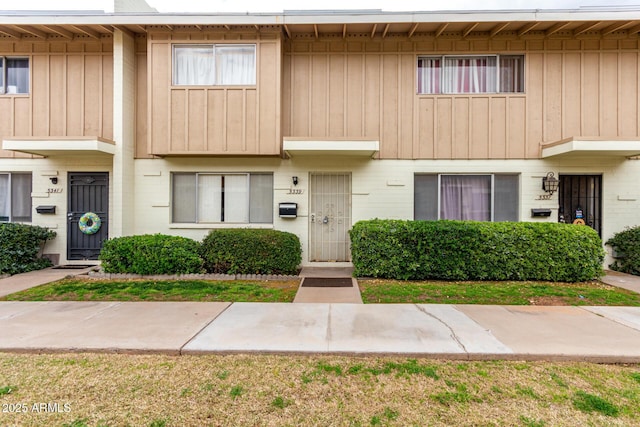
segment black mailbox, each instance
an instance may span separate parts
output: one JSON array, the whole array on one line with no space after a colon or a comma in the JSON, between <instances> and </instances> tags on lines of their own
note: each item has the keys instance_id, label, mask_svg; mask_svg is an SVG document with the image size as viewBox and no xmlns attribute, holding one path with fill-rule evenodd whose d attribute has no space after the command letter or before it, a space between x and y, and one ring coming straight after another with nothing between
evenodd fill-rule
<instances>
[{"instance_id":1,"label":"black mailbox","mask_svg":"<svg viewBox=\"0 0 640 427\"><path fill-rule=\"evenodd\" d=\"M531 216L534 217L550 217L551 215L551 209L531 209Z\"/></svg>"},{"instance_id":2,"label":"black mailbox","mask_svg":"<svg viewBox=\"0 0 640 427\"><path fill-rule=\"evenodd\" d=\"M55 214L56 212L56 206L54 205L44 205L42 206L37 206L36 208L36 212L40 214Z\"/></svg>"},{"instance_id":3,"label":"black mailbox","mask_svg":"<svg viewBox=\"0 0 640 427\"><path fill-rule=\"evenodd\" d=\"M279 206L279 216L282 218L296 218L297 216L297 203L280 203Z\"/></svg>"}]
</instances>

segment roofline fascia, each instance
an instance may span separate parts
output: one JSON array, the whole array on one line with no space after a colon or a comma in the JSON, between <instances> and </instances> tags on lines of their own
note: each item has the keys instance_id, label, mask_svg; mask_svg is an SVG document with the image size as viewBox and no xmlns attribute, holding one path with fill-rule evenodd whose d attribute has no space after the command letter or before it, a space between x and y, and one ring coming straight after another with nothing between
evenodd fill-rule
<instances>
[{"instance_id":1,"label":"roofline fascia","mask_svg":"<svg viewBox=\"0 0 640 427\"><path fill-rule=\"evenodd\" d=\"M640 20L640 8L633 10L626 9L616 10L521 10L499 11L445 11L411 12L338 11L315 11L308 13L302 11L275 13L244 13L206 14L176 13L126 13L74 14L54 13L45 15L41 14L0 14L0 25L284 25L335 24L425 23L462 22L518 22L573 21L577 22L598 21L627 21Z\"/></svg>"}]
</instances>

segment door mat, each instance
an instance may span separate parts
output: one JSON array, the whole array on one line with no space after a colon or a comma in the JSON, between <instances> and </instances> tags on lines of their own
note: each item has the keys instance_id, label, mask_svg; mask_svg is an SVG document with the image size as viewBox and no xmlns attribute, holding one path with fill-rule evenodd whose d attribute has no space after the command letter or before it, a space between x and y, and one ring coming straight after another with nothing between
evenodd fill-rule
<instances>
[{"instance_id":1,"label":"door mat","mask_svg":"<svg viewBox=\"0 0 640 427\"><path fill-rule=\"evenodd\" d=\"M66 269L73 270L84 269L92 267L95 267L95 265L60 265L52 267L52 269Z\"/></svg>"},{"instance_id":2,"label":"door mat","mask_svg":"<svg viewBox=\"0 0 640 427\"><path fill-rule=\"evenodd\" d=\"M347 277L348 278L304 278L301 286L304 287L353 287L352 279Z\"/></svg>"}]
</instances>

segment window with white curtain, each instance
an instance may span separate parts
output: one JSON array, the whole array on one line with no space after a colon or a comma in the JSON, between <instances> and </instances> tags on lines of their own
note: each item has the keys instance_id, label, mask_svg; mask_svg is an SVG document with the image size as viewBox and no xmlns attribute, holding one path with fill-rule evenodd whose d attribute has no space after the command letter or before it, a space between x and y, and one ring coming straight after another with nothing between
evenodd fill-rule
<instances>
[{"instance_id":1,"label":"window with white curtain","mask_svg":"<svg viewBox=\"0 0 640 427\"><path fill-rule=\"evenodd\" d=\"M231 173L227 174L207 173L172 173L172 223L273 223L273 175L268 173Z\"/></svg>"},{"instance_id":2,"label":"window with white curtain","mask_svg":"<svg viewBox=\"0 0 640 427\"><path fill-rule=\"evenodd\" d=\"M29 94L29 58L0 57L0 94Z\"/></svg>"},{"instance_id":3,"label":"window with white curtain","mask_svg":"<svg viewBox=\"0 0 640 427\"><path fill-rule=\"evenodd\" d=\"M519 175L513 174L483 174L473 175L451 174L416 174L414 178L414 218L418 220L435 220L439 219L460 220L491 221L518 221L519 191Z\"/></svg>"},{"instance_id":4,"label":"window with white curtain","mask_svg":"<svg viewBox=\"0 0 640 427\"><path fill-rule=\"evenodd\" d=\"M173 85L199 85L203 86L224 85L256 85L256 45L228 44L198 44L196 45L173 45Z\"/></svg>"},{"instance_id":5,"label":"window with white curtain","mask_svg":"<svg viewBox=\"0 0 640 427\"><path fill-rule=\"evenodd\" d=\"M463 94L486 93L524 93L524 55L470 55L468 56L431 56L418 58L418 94Z\"/></svg>"},{"instance_id":6,"label":"window with white curtain","mask_svg":"<svg viewBox=\"0 0 640 427\"><path fill-rule=\"evenodd\" d=\"M32 217L31 213L32 207L31 197L32 187L32 173L0 173L0 221L7 222L31 222Z\"/></svg>"}]
</instances>

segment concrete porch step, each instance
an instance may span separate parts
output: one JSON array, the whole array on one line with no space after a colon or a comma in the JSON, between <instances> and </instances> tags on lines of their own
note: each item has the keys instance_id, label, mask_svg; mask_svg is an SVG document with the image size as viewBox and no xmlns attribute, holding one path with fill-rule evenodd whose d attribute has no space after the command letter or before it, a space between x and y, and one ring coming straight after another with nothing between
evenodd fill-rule
<instances>
[{"instance_id":1,"label":"concrete porch step","mask_svg":"<svg viewBox=\"0 0 640 427\"><path fill-rule=\"evenodd\" d=\"M306 266L302 268L299 274L300 277L322 277L331 278L352 277L354 269L353 266L345 267L315 266L312 267Z\"/></svg>"},{"instance_id":2,"label":"concrete porch step","mask_svg":"<svg viewBox=\"0 0 640 427\"><path fill-rule=\"evenodd\" d=\"M353 271L353 267L303 267L299 275L302 279L293 303L343 303L362 304L362 300L358 284L356 279L352 277ZM352 283L352 287L311 287L301 286L304 282L305 278L347 278L351 278Z\"/></svg>"}]
</instances>

